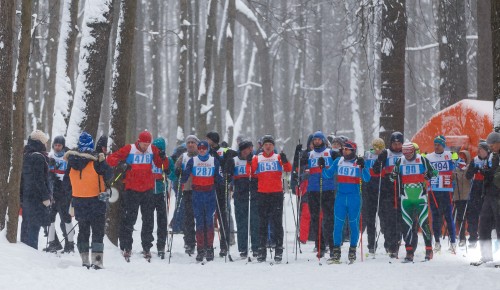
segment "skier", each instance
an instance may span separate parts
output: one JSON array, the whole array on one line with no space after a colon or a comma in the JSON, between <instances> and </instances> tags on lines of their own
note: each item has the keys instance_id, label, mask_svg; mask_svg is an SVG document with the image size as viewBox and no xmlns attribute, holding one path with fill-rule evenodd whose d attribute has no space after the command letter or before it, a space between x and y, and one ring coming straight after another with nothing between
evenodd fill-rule
<instances>
[{"instance_id":1,"label":"skier","mask_svg":"<svg viewBox=\"0 0 500 290\"><path fill-rule=\"evenodd\" d=\"M455 210L455 214L454 218L458 224L459 234L459 247L463 247L466 246L466 235L465 237L466 227L465 219L469 213L470 199L469 195L471 187L471 178L467 179L467 173L468 169L471 164L471 157L469 151L465 150L461 150L458 154L459 158L456 164L457 165L453 173L453 180L455 181L455 185L453 197ZM477 225L478 219L476 219L476 226L475 230L476 242L477 240ZM474 229L474 227L469 225L469 229ZM474 233L470 233L470 237L474 236ZM469 243L471 243L471 238L469 238Z\"/></svg>"},{"instance_id":2,"label":"skier","mask_svg":"<svg viewBox=\"0 0 500 290\"><path fill-rule=\"evenodd\" d=\"M428 216L428 207L426 191L426 180L430 179L438 174L427 159L416 153L414 145L410 142L404 142L402 149L404 157L398 159L393 169L391 180L397 182L401 195L401 201L400 205L402 214L403 224L403 236L406 246L406 253L405 262L413 262L415 248L414 250L413 244L417 242L411 240L414 238L413 231L413 226L415 219L422 230L426 251L425 260L429 260L433 258L432 243L432 236L429 225Z\"/></svg>"},{"instance_id":3,"label":"skier","mask_svg":"<svg viewBox=\"0 0 500 290\"><path fill-rule=\"evenodd\" d=\"M274 261L279 263L282 259L283 249L283 235L284 235L282 222L283 216L283 204L284 196L282 180L282 171L291 172L292 167L284 152L278 154L274 152L275 142L274 137L270 135L265 135L262 139L262 147L263 151L256 156L251 156L247 157L247 161L251 163L252 176L258 176L258 193L257 197L258 201L259 217L259 255L257 259L260 263L266 261L266 244L268 236L268 225L270 222L276 244Z\"/></svg>"},{"instance_id":4,"label":"skier","mask_svg":"<svg viewBox=\"0 0 500 290\"><path fill-rule=\"evenodd\" d=\"M363 184L364 186L362 190L363 194L363 205L362 209L363 225L366 225L368 240L368 246L369 254L375 254L376 242L376 230L375 226L376 222L377 210L379 210L380 200L380 188L382 175L379 173L375 173L372 167L377 160L379 155L385 148L385 144L382 138L375 138L372 142L372 149L365 152L364 159L366 168L370 169L370 174L371 178L369 182Z\"/></svg>"},{"instance_id":5,"label":"skier","mask_svg":"<svg viewBox=\"0 0 500 290\"><path fill-rule=\"evenodd\" d=\"M440 240L442 224L442 218L443 214L446 221L448 234L451 242L449 251L454 254L456 253L456 231L454 221L452 215L453 208L452 201L452 195L454 188L452 177L453 177L452 173L455 168L455 164L452 158L452 152L445 150L446 144L446 139L443 135L439 135L434 140L434 152L429 154L426 156L435 169L439 171L439 175L432 178L429 189L434 202L430 202L432 214L432 226L435 239L435 247L434 251L439 252L441 248Z\"/></svg>"},{"instance_id":6,"label":"skier","mask_svg":"<svg viewBox=\"0 0 500 290\"><path fill-rule=\"evenodd\" d=\"M333 209L335 198L335 184L333 176L321 178L321 169L318 164L318 160L321 156L325 162L324 167L328 169L339 155L339 154L326 147L327 141L324 135L320 130L313 134L312 143L314 149L304 156L307 162L306 169L309 173L307 193L308 191L309 206L312 218L314 222L311 227L318 233L315 238L315 245L318 250L317 255L320 259L326 252L326 242L330 250L330 257L333 257L333 236L329 234L333 232L334 223L333 218ZM320 227L323 227L323 224L320 219L320 212L323 213L324 220L324 231L321 232L321 237L319 237Z\"/></svg>"},{"instance_id":7,"label":"skier","mask_svg":"<svg viewBox=\"0 0 500 290\"><path fill-rule=\"evenodd\" d=\"M214 238L214 228L213 219L217 205L216 195L214 191L216 185L223 182L219 172L220 169L218 159L209 154L209 146L208 142L203 140L198 143L197 147L198 151L198 155L190 158L182 174L180 182L185 184L191 176L192 184L192 199L194 214L196 221L196 234L197 252L196 261L201 262L205 257L207 261L212 261L214 258L213 242Z\"/></svg>"},{"instance_id":8,"label":"skier","mask_svg":"<svg viewBox=\"0 0 500 290\"><path fill-rule=\"evenodd\" d=\"M165 177L173 170L173 161L168 157L169 161L169 168L158 168L153 164L153 173L155 177L155 186L153 198L153 202L154 210L156 210L157 230L157 244L156 242L158 256L163 260L165 256L165 248L168 229L167 219L166 188L168 184ZM162 137L158 137L153 141L153 145L157 147L160 151L160 155L165 155L166 145L166 140Z\"/></svg>"},{"instance_id":9,"label":"skier","mask_svg":"<svg viewBox=\"0 0 500 290\"><path fill-rule=\"evenodd\" d=\"M21 241L34 249L38 249L38 239L40 227L47 227L50 223L50 208L52 197L49 187L49 181L48 176L49 172L48 165L48 158L46 150L46 144L48 139L44 132L36 130L31 133L26 146L24 148L23 164L21 184L21 194L20 192L23 219L21 233Z\"/></svg>"},{"instance_id":10,"label":"skier","mask_svg":"<svg viewBox=\"0 0 500 290\"><path fill-rule=\"evenodd\" d=\"M220 249L219 256L222 257L226 256L228 251L227 247L230 242L229 234L230 232L228 220L228 200L229 202L227 185L228 183L227 176L224 177L224 182L218 183L216 189L217 197L220 209L218 207L217 214L219 221L219 225L228 232L221 231L220 240ZM225 163L228 159L231 159L238 154L233 150L226 148L219 147L220 138L218 132L208 132L206 136L210 151L210 155L218 159L221 168L221 172L225 175L226 172Z\"/></svg>"},{"instance_id":11,"label":"skier","mask_svg":"<svg viewBox=\"0 0 500 290\"><path fill-rule=\"evenodd\" d=\"M51 223L48 232L48 247L44 250L48 252L56 252L63 248L56 234L55 225L56 216L58 213L61 220L61 229L65 238L64 253L74 252L74 234L71 215L69 213L69 209L71 201L71 192L64 190L62 183L67 166L67 162L63 159L64 155L69 149L65 147L65 138L62 136L56 136L52 143L52 149L48 156L49 156L50 183L52 188L54 202L51 208Z\"/></svg>"},{"instance_id":12,"label":"skier","mask_svg":"<svg viewBox=\"0 0 500 290\"><path fill-rule=\"evenodd\" d=\"M356 156L357 146L355 142L349 140L344 143L344 147L342 148L343 156L335 159L329 168L326 168L327 164L325 158L321 157L318 160L318 165L322 168L323 178L330 178L335 177L337 188L334 207L334 213L335 219L334 223L333 240L334 245L329 263L340 263L341 253L340 247L343 241L343 230L346 216L348 217L350 225L350 244L348 256L350 263L353 263L356 258L356 249L360 233L359 230L359 222L361 206L361 179L365 182L370 181L370 174L368 168L365 168L364 159Z\"/></svg>"},{"instance_id":13,"label":"skier","mask_svg":"<svg viewBox=\"0 0 500 290\"><path fill-rule=\"evenodd\" d=\"M400 225L401 223L401 214L398 206L399 202L397 194L395 191L394 183L390 180L390 176L397 160L402 156L403 134L396 131L391 134L389 148L382 151L379 155L377 160L372 167L375 174L382 174L380 200L380 217L382 221L383 231L385 240L384 247L389 254L390 258L398 258L399 249L401 237Z\"/></svg>"},{"instance_id":14,"label":"skier","mask_svg":"<svg viewBox=\"0 0 500 290\"><path fill-rule=\"evenodd\" d=\"M175 234L181 233L184 226L184 201L181 197L183 192L180 189L180 183L178 179L183 169L176 170L168 177L172 182L172 189L175 194L176 200L180 200L178 207L174 212L174 216L170 222L169 226ZM176 163L183 153L187 152L187 147L185 141L178 146L174 150L170 158ZM193 220L192 224L193 232L194 232L194 217L195 216L191 215ZM197 140L193 146L196 147L199 140ZM193 252L194 250L194 233L193 234Z\"/></svg>"},{"instance_id":15,"label":"skier","mask_svg":"<svg viewBox=\"0 0 500 290\"><path fill-rule=\"evenodd\" d=\"M251 141L241 140L238 146L238 155L232 159L227 161L226 165L229 172L233 172L232 176L232 180L234 187L234 191L233 195L234 199L235 213L237 229L237 234L238 248L241 258L246 258L248 255L248 219L250 218L250 226L251 249L255 258L258 254L259 241L258 234L259 223L257 201L257 180L255 176L251 176L247 167L247 158L252 155L253 149L253 145ZM250 216L248 216L249 212L249 193L250 195Z\"/></svg>"},{"instance_id":16,"label":"skier","mask_svg":"<svg viewBox=\"0 0 500 290\"><path fill-rule=\"evenodd\" d=\"M488 136L486 141L490 148L493 154L491 166L492 167L480 168L479 171L484 177L484 202L480 212L479 235L479 240L481 252L481 256L480 260L470 264L477 266L493 260L492 243L491 233L494 228L498 234L500 231L500 207L499 203L500 195L500 155L500 133L496 132L492 132ZM499 241L499 236L497 233L497 244Z\"/></svg>"},{"instance_id":17,"label":"skier","mask_svg":"<svg viewBox=\"0 0 500 290\"><path fill-rule=\"evenodd\" d=\"M466 175L466 179L472 179L472 186L470 189L470 195L467 207L467 220L469 236L469 248L475 248L477 244L478 238L479 217L483 203L483 200L485 192L484 176L481 170L490 168L493 166L492 162L493 154L491 154L489 146L484 142L480 142L478 148L478 155L473 159L471 164L468 168Z\"/></svg>"},{"instance_id":18,"label":"skier","mask_svg":"<svg viewBox=\"0 0 500 290\"><path fill-rule=\"evenodd\" d=\"M195 219L193 209L192 196L193 192L192 189L192 179L190 175L182 187L182 196L180 193L178 198L182 197L181 206L184 205L183 210L183 225L184 243L185 253L191 256L195 251L196 240L195 223ZM188 135L185 140L187 151L183 153L177 160L175 164L175 169L177 177L181 177L183 171L191 158L198 155L197 145L200 141L195 135Z\"/></svg>"},{"instance_id":19,"label":"skier","mask_svg":"<svg viewBox=\"0 0 500 290\"><path fill-rule=\"evenodd\" d=\"M141 208L142 222L141 238L143 251L143 256L149 261L151 257L150 249L153 241L154 215L153 192L155 185L155 179L152 170L152 164L159 168L168 168L169 163L164 152L162 154L156 146L151 145L152 139L151 133L145 130L140 133L137 141L133 144L126 145L117 151L108 156L107 160L110 166L114 167L118 166L120 162L126 173L123 182L125 186L125 191L122 195L123 199L121 204L123 216L121 221L119 238L120 242L120 247L127 262L130 259L133 241L132 234L137 217L139 207Z\"/></svg>"},{"instance_id":20,"label":"skier","mask_svg":"<svg viewBox=\"0 0 500 290\"><path fill-rule=\"evenodd\" d=\"M72 204L74 208L75 218L78 222L79 227L79 231L77 239L77 244L83 267L98 269L103 269L103 255L104 245L103 240L105 231L106 213L106 195L102 193L109 189L109 183L112 177L112 170L106 162L105 156L102 152L96 157L93 152L94 144L92 137L88 133L84 132L79 136L78 147L78 151L70 151L66 152L64 157L68 163L68 167L65 173L64 180L65 187L72 192ZM92 244L89 243L90 235L92 231ZM91 259L89 259L89 254L91 248L92 250Z\"/></svg>"}]
</instances>

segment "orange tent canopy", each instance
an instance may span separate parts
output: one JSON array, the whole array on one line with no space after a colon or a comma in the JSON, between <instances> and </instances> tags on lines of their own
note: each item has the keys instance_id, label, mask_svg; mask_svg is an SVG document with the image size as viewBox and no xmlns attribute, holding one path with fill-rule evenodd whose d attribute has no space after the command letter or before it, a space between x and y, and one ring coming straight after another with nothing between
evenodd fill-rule
<instances>
[{"instance_id":1,"label":"orange tent canopy","mask_svg":"<svg viewBox=\"0 0 500 290\"><path fill-rule=\"evenodd\" d=\"M477 155L477 146L481 139L486 139L489 133L493 131L493 101L482 101L465 99L435 114L413 137L411 141L418 144L421 152L425 152L430 153L434 151L434 138L439 135L445 135L447 142L447 146L453 151L458 152L459 150L466 149L470 151L472 156Z\"/></svg>"}]
</instances>

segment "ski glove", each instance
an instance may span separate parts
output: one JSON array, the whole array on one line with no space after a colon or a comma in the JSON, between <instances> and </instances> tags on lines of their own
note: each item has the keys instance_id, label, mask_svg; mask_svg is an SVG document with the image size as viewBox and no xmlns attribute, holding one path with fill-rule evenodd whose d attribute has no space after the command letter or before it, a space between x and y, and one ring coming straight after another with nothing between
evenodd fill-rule
<instances>
[{"instance_id":1,"label":"ski glove","mask_svg":"<svg viewBox=\"0 0 500 290\"><path fill-rule=\"evenodd\" d=\"M365 164L364 158L362 157L358 157L356 162L358 166L362 169L364 168Z\"/></svg>"},{"instance_id":2,"label":"ski glove","mask_svg":"<svg viewBox=\"0 0 500 290\"><path fill-rule=\"evenodd\" d=\"M105 157L104 153L99 153L98 156L98 161L101 162L105 161L106 158Z\"/></svg>"},{"instance_id":3,"label":"ski glove","mask_svg":"<svg viewBox=\"0 0 500 290\"><path fill-rule=\"evenodd\" d=\"M388 154L387 150L383 150L379 155L378 157L378 161L381 162L385 162L387 158Z\"/></svg>"},{"instance_id":4,"label":"ski glove","mask_svg":"<svg viewBox=\"0 0 500 290\"><path fill-rule=\"evenodd\" d=\"M247 159L246 157L247 162L251 163L253 158L253 154L251 152L247 157Z\"/></svg>"},{"instance_id":5,"label":"ski glove","mask_svg":"<svg viewBox=\"0 0 500 290\"><path fill-rule=\"evenodd\" d=\"M159 155L162 161L166 159L166 154L164 150L160 150Z\"/></svg>"},{"instance_id":6,"label":"ski glove","mask_svg":"<svg viewBox=\"0 0 500 290\"><path fill-rule=\"evenodd\" d=\"M281 160L283 164L288 163L288 161L285 153L283 152L280 153Z\"/></svg>"},{"instance_id":7,"label":"ski glove","mask_svg":"<svg viewBox=\"0 0 500 290\"><path fill-rule=\"evenodd\" d=\"M298 144L296 147L295 152L299 152L302 151L302 144Z\"/></svg>"},{"instance_id":8,"label":"ski glove","mask_svg":"<svg viewBox=\"0 0 500 290\"><path fill-rule=\"evenodd\" d=\"M179 167L175 169L175 175L178 177L180 177L182 173L182 169Z\"/></svg>"},{"instance_id":9,"label":"ski glove","mask_svg":"<svg viewBox=\"0 0 500 290\"><path fill-rule=\"evenodd\" d=\"M120 170L123 172L125 172L131 169L131 165L125 162L123 162L118 165Z\"/></svg>"},{"instance_id":10,"label":"ski glove","mask_svg":"<svg viewBox=\"0 0 500 290\"><path fill-rule=\"evenodd\" d=\"M324 168L326 164L326 162L324 158L323 157L319 157L318 160L318 165L320 168Z\"/></svg>"}]
</instances>

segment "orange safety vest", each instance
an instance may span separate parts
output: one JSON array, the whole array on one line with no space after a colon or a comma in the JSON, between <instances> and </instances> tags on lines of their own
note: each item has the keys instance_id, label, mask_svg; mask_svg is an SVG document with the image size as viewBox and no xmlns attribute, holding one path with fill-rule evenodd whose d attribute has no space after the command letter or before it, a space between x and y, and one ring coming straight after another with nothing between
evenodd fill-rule
<instances>
[{"instance_id":1,"label":"orange safety vest","mask_svg":"<svg viewBox=\"0 0 500 290\"><path fill-rule=\"evenodd\" d=\"M69 175L72 187L72 196L76 197L85 198L96 197L105 189L104 180L102 176L98 175L94 168L94 161L90 161L84 169L80 171L71 168Z\"/></svg>"}]
</instances>

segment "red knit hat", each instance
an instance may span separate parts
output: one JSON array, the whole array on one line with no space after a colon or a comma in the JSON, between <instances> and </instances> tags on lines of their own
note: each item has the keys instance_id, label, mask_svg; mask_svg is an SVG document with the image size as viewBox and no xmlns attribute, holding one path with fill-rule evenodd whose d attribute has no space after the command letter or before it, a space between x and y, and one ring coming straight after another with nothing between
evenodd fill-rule
<instances>
[{"instance_id":1,"label":"red knit hat","mask_svg":"<svg viewBox=\"0 0 500 290\"><path fill-rule=\"evenodd\" d=\"M146 130L145 130L140 133L138 138L138 142L147 143L151 143L152 141L152 136L150 132Z\"/></svg>"}]
</instances>

